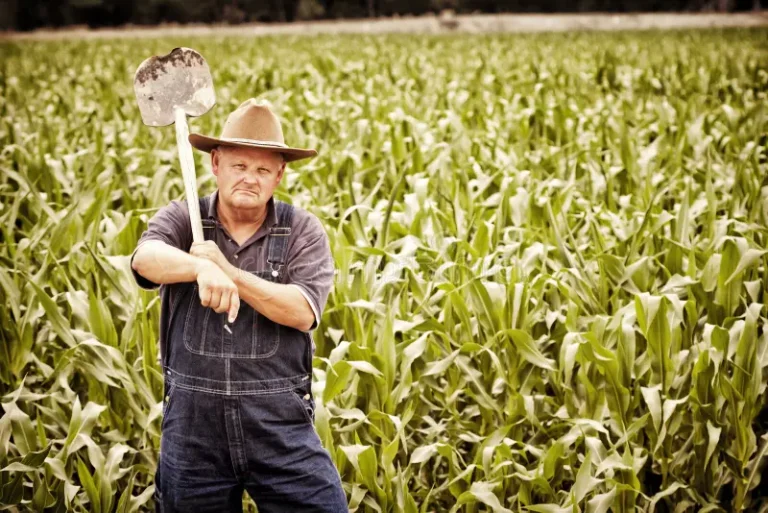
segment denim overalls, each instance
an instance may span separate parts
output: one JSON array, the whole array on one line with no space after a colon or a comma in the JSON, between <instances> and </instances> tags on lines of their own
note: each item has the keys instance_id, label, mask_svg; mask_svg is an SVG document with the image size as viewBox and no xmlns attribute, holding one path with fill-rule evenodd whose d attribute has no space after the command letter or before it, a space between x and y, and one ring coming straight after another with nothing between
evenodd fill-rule
<instances>
[{"instance_id":1,"label":"denim overalls","mask_svg":"<svg viewBox=\"0 0 768 513\"><path fill-rule=\"evenodd\" d=\"M290 511L313 512L348 512L347 502L338 472L314 428L314 400L311 388L313 348L310 335L271 321L242 300L236 321L228 325L226 312L219 314L200 303L197 282L176 285L184 288L172 306L167 351L162 357L165 396L160 456L155 478L157 512L242 512L242 492L246 489L262 513ZM240 262L240 269L279 284L284 274L285 256L294 206L275 200L278 221L266 238L269 268L258 269L258 261ZM205 240L215 240L216 220L203 219ZM207 212L207 198L201 198L201 212Z\"/></svg>"}]
</instances>

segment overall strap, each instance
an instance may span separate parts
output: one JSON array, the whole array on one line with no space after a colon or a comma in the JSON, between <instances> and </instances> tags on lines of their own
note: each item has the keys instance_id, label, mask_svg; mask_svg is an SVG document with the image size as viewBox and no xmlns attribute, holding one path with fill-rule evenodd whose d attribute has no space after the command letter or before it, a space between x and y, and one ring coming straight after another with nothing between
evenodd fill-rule
<instances>
[{"instance_id":1,"label":"overall strap","mask_svg":"<svg viewBox=\"0 0 768 513\"><path fill-rule=\"evenodd\" d=\"M199 205L204 236L204 240L212 240L214 237L214 230L216 226L215 220L208 218L208 213L210 201L210 196L199 197Z\"/></svg>"},{"instance_id":2,"label":"overall strap","mask_svg":"<svg viewBox=\"0 0 768 513\"><path fill-rule=\"evenodd\" d=\"M285 263L286 252L289 238L291 233L291 227L294 211L293 205L275 199L275 204L277 219L277 224L270 228L270 233L268 239L268 262L274 278L278 278L280 274ZM278 279L274 281L281 281Z\"/></svg>"}]
</instances>

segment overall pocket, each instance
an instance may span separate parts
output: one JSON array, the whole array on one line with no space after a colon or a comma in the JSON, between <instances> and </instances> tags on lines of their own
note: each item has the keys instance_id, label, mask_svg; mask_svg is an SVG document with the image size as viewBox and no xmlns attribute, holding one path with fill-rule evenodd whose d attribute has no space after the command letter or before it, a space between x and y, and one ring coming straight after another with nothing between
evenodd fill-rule
<instances>
[{"instance_id":1,"label":"overall pocket","mask_svg":"<svg viewBox=\"0 0 768 513\"><path fill-rule=\"evenodd\" d=\"M167 417L169 409L170 404L176 389L176 382L174 381L169 382L167 380L164 385L164 390L162 414L161 429L165 424Z\"/></svg>"},{"instance_id":2,"label":"overall pocket","mask_svg":"<svg viewBox=\"0 0 768 513\"><path fill-rule=\"evenodd\" d=\"M184 345L190 352L205 356L250 359L269 358L278 351L280 336L280 325L260 314L242 299L236 320L233 324L228 323L228 313L216 313L212 308L201 306L198 286L195 282L188 304L183 333ZM255 273L261 277L267 273Z\"/></svg>"},{"instance_id":3,"label":"overall pocket","mask_svg":"<svg viewBox=\"0 0 768 513\"><path fill-rule=\"evenodd\" d=\"M301 409L305 419L308 423L313 424L315 420L315 403L311 394L305 392L300 389L294 389L290 391L291 395L299 405Z\"/></svg>"}]
</instances>

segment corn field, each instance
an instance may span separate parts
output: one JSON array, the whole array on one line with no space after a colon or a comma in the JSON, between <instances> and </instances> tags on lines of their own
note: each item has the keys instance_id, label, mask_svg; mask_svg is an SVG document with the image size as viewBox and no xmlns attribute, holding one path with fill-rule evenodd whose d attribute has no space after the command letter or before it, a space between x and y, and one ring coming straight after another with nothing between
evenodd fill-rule
<instances>
[{"instance_id":1,"label":"corn field","mask_svg":"<svg viewBox=\"0 0 768 513\"><path fill-rule=\"evenodd\" d=\"M217 135L228 113L250 96L269 101L281 116L288 144L319 149L319 157L290 166L276 195L319 216L330 239L338 273L315 339L316 430L339 470L352 512L768 512L768 483L762 481L768 455L768 30L732 30L472 36L350 36L166 39L0 43L0 396L0 509L11 511L151 512L162 414L162 376L158 363L159 297L134 285L128 259L152 214L171 200L184 198L173 129L151 129L142 125L131 85L139 62L182 45L198 49L211 65L218 103L208 115L190 120L191 130ZM200 195L216 189L208 156L195 151ZM257 511L246 496L246 511Z\"/></svg>"}]
</instances>

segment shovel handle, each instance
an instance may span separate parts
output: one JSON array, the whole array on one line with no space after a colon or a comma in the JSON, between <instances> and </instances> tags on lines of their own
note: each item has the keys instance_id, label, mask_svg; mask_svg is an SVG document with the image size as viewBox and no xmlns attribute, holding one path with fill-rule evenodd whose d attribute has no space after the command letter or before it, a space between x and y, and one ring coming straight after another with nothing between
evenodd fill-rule
<instances>
[{"instance_id":1,"label":"shovel handle","mask_svg":"<svg viewBox=\"0 0 768 513\"><path fill-rule=\"evenodd\" d=\"M175 108L175 124L179 159L181 167L190 217L193 239L195 243L203 242L204 238L200 213L197 189L195 168L191 144L189 143L188 138L189 134L185 111L181 108Z\"/></svg>"},{"instance_id":2,"label":"shovel handle","mask_svg":"<svg viewBox=\"0 0 768 513\"><path fill-rule=\"evenodd\" d=\"M191 144L188 142L188 128L185 111L181 108L175 108L175 123L178 149L189 212L194 242L199 243L204 242L204 238L198 199L195 168ZM232 331L229 327L230 323L226 320L224 327L231 335Z\"/></svg>"}]
</instances>

